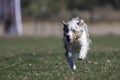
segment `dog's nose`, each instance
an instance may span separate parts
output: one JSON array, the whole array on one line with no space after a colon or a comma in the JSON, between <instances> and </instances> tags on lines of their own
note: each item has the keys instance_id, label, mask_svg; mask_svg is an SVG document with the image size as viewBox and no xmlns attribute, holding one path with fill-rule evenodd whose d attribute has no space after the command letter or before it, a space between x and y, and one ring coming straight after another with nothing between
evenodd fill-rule
<instances>
[{"instance_id":1,"label":"dog's nose","mask_svg":"<svg viewBox=\"0 0 120 80\"><path fill-rule=\"evenodd\" d=\"M69 38L71 37L67 35L68 36L66 36L68 40Z\"/></svg>"},{"instance_id":2,"label":"dog's nose","mask_svg":"<svg viewBox=\"0 0 120 80\"><path fill-rule=\"evenodd\" d=\"M70 40L70 36L67 35L66 37L69 42Z\"/></svg>"}]
</instances>

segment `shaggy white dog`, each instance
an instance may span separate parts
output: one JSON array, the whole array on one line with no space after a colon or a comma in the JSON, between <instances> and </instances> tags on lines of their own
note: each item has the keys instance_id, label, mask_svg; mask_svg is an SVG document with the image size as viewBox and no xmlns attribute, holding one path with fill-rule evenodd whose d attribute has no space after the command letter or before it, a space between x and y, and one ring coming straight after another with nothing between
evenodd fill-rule
<instances>
[{"instance_id":1,"label":"shaggy white dog","mask_svg":"<svg viewBox=\"0 0 120 80\"><path fill-rule=\"evenodd\" d=\"M63 20L63 27L64 25L63 30L63 37L64 35L63 39L66 51L65 56L71 68L74 70L76 69L76 66L73 60L73 57L74 53L78 52L79 53L78 55L78 59L80 60L85 59L85 58L87 54L88 49L89 51L89 45L91 41L89 38L89 35L86 23L81 19L78 17L77 18L73 18L70 22L69 20L66 24Z\"/></svg>"}]
</instances>

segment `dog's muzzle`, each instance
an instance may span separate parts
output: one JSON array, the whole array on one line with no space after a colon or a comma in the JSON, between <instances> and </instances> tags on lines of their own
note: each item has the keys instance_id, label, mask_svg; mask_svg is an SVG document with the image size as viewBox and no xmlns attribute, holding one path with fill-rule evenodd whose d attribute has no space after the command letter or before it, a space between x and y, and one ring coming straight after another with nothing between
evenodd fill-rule
<instances>
[{"instance_id":1,"label":"dog's muzzle","mask_svg":"<svg viewBox=\"0 0 120 80\"><path fill-rule=\"evenodd\" d=\"M67 35L66 37L68 42L70 42L70 36Z\"/></svg>"},{"instance_id":2,"label":"dog's muzzle","mask_svg":"<svg viewBox=\"0 0 120 80\"><path fill-rule=\"evenodd\" d=\"M68 42L72 42L80 38L82 36L78 33L74 33L72 37L73 37L73 40L71 40L69 35L66 36L66 38Z\"/></svg>"}]
</instances>

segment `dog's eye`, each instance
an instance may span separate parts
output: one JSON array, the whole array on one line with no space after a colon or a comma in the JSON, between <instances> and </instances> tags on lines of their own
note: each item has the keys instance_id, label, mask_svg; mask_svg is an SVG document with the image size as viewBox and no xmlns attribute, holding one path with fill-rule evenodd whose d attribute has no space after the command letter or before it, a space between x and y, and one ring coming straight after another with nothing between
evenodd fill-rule
<instances>
[{"instance_id":1,"label":"dog's eye","mask_svg":"<svg viewBox=\"0 0 120 80\"><path fill-rule=\"evenodd\" d=\"M77 31L73 29L72 32L74 33L78 32Z\"/></svg>"},{"instance_id":2,"label":"dog's eye","mask_svg":"<svg viewBox=\"0 0 120 80\"><path fill-rule=\"evenodd\" d=\"M77 22L77 25L81 24L79 23L81 22Z\"/></svg>"},{"instance_id":3,"label":"dog's eye","mask_svg":"<svg viewBox=\"0 0 120 80\"><path fill-rule=\"evenodd\" d=\"M67 27L66 30L67 34L69 31Z\"/></svg>"},{"instance_id":4,"label":"dog's eye","mask_svg":"<svg viewBox=\"0 0 120 80\"><path fill-rule=\"evenodd\" d=\"M64 27L64 32L67 32L68 34L69 31L67 27Z\"/></svg>"}]
</instances>

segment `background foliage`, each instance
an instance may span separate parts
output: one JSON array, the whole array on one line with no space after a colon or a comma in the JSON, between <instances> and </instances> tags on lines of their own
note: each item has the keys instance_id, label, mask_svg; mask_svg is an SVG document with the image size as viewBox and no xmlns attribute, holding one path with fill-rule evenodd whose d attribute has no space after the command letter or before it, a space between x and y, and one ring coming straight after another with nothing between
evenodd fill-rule
<instances>
[{"instance_id":1,"label":"background foliage","mask_svg":"<svg viewBox=\"0 0 120 80\"><path fill-rule=\"evenodd\" d=\"M63 15L65 10L66 11L67 11L72 13L73 11L73 10L77 9L77 11L86 10L90 11L91 13L93 9L94 11L94 8L101 6L104 6L108 4L116 10L120 9L120 0L21 0L22 8L22 10L23 16L33 18L51 18L56 16L60 16L61 11Z\"/></svg>"},{"instance_id":2,"label":"background foliage","mask_svg":"<svg viewBox=\"0 0 120 80\"><path fill-rule=\"evenodd\" d=\"M22 6L22 8L23 16L35 18L49 18L53 17L60 16L60 13L65 13L66 11L69 12L67 11L72 12L74 10L80 11L82 10L86 10L91 11L95 9L93 8L99 7L103 7L101 8L102 10L104 6L105 8L108 3L113 9L118 10L120 9L120 0L21 0Z\"/></svg>"}]
</instances>

